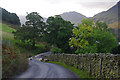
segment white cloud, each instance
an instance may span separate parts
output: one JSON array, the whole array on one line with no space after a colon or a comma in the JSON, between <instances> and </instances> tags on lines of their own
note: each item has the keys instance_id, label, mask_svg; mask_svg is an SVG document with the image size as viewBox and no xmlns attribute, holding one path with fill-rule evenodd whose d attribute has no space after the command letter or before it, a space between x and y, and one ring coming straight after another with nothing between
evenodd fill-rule
<instances>
[{"instance_id":1,"label":"white cloud","mask_svg":"<svg viewBox=\"0 0 120 80\"><path fill-rule=\"evenodd\" d=\"M19 15L26 15L26 12L30 13L31 12L35 12L35 11L40 13L41 16L46 17L52 16L54 15L64 13L62 12L75 11L81 13L84 15L88 16L88 17L92 16L97 13L102 11L106 10L112 6L117 2L120 0L1 0L0 4L2 8L4 8L9 11L15 13L17 13ZM101 2L106 3L107 3L106 5L102 5ZM109 4L110 2L115 2L110 4Z\"/></svg>"}]
</instances>

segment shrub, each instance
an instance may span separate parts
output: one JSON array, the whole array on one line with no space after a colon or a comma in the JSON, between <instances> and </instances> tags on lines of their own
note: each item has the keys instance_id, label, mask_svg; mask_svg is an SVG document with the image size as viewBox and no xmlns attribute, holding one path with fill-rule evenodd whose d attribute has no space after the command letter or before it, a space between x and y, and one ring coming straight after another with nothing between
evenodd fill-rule
<instances>
[{"instance_id":1,"label":"shrub","mask_svg":"<svg viewBox=\"0 0 120 80\"><path fill-rule=\"evenodd\" d=\"M50 51L50 45L44 42L40 42L36 44L36 47L33 52L34 52L34 55L46 52Z\"/></svg>"},{"instance_id":2,"label":"shrub","mask_svg":"<svg viewBox=\"0 0 120 80\"><path fill-rule=\"evenodd\" d=\"M63 51L61 49L56 46L51 46L53 47L49 50L53 53L61 53Z\"/></svg>"},{"instance_id":3,"label":"shrub","mask_svg":"<svg viewBox=\"0 0 120 80\"><path fill-rule=\"evenodd\" d=\"M4 78L8 78L16 75L17 74L21 73L22 72L27 69L28 65L28 61L26 57L17 50L12 46L9 46L3 45L2 52L2 77Z\"/></svg>"},{"instance_id":4,"label":"shrub","mask_svg":"<svg viewBox=\"0 0 120 80\"><path fill-rule=\"evenodd\" d=\"M112 49L111 53L114 54L120 54L120 45L116 46L116 47Z\"/></svg>"}]
</instances>

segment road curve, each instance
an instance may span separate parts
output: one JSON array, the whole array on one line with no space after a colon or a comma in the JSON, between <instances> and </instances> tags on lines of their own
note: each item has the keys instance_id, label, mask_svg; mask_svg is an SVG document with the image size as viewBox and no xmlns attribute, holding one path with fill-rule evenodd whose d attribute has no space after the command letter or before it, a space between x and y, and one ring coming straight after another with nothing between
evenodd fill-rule
<instances>
[{"instance_id":1,"label":"road curve","mask_svg":"<svg viewBox=\"0 0 120 80\"><path fill-rule=\"evenodd\" d=\"M80 78L78 76L71 71L63 67L56 64L49 63L45 63L32 59L34 60L29 60L29 67L25 72L20 75L13 77L16 78Z\"/></svg>"}]
</instances>

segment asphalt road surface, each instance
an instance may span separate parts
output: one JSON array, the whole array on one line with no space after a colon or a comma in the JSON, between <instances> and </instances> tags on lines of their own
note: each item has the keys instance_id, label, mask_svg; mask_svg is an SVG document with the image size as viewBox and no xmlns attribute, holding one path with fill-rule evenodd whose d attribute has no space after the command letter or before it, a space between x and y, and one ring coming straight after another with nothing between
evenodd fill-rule
<instances>
[{"instance_id":1,"label":"asphalt road surface","mask_svg":"<svg viewBox=\"0 0 120 80\"><path fill-rule=\"evenodd\" d=\"M44 52L46 53L42 53L35 56L33 57L40 58L43 56L48 56L52 53L50 52Z\"/></svg>"},{"instance_id":2,"label":"asphalt road surface","mask_svg":"<svg viewBox=\"0 0 120 80\"><path fill-rule=\"evenodd\" d=\"M29 60L29 67L26 71L21 74L14 77L15 78L79 78L76 74L69 70L63 67L56 64L48 63L41 62L37 60L33 59L31 60ZM41 56L40 55L38 56L37 57L37 58Z\"/></svg>"}]
</instances>

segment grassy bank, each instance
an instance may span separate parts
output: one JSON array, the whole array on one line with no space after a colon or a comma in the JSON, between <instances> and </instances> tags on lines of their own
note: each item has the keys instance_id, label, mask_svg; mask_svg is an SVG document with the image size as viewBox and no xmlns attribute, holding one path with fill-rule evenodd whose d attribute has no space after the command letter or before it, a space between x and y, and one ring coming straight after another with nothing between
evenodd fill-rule
<instances>
[{"instance_id":1,"label":"grassy bank","mask_svg":"<svg viewBox=\"0 0 120 80\"><path fill-rule=\"evenodd\" d=\"M28 63L28 62L27 58L43 52L47 51L47 44L43 43L37 43L36 46L37 46L35 50L32 49L32 45L27 43L23 43L22 41L14 39L14 34L13 36L12 32L17 30L12 28L10 26L9 28L6 24L2 24L0 22L0 25L2 25L2 29L1 27L0 30L2 33L2 47L3 45L2 52L2 63L3 61L2 65L3 67L2 71L3 73L3 78L6 78L17 75L22 72L23 72L27 69Z\"/></svg>"},{"instance_id":2,"label":"grassy bank","mask_svg":"<svg viewBox=\"0 0 120 80\"><path fill-rule=\"evenodd\" d=\"M94 77L90 77L87 72L82 71L70 66L60 62L54 62L50 61L47 63L50 63L57 64L66 68L70 70L76 74L81 78L92 78Z\"/></svg>"},{"instance_id":3,"label":"grassy bank","mask_svg":"<svg viewBox=\"0 0 120 80\"><path fill-rule=\"evenodd\" d=\"M21 52L19 53L21 53L27 56L28 57L35 56L33 55L39 54L43 52L45 52L49 51L49 45L47 43L41 42L42 43L38 42L37 41L36 48L35 50L32 49L32 45L27 43L23 43L22 41L14 39L14 35L11 33L14 31L16 31L16 29L14 29L10 27L9 28L6 24L2 24L2 28L0 28L0 31L2 31L2 44L7 45L14 45L12 46L17 47L15 48ZM0 24L1 26L1 22Z\"/></svg>"},{"instance_id":4,"label":"grassy bank","mask_svg":"<svg viewBox=\"0 0 120 80\"><path fill-rule=\"evenodd\" d=\"M27 56L21 53L21 52L16 45L16 41L17 43L18 41L14 39L14 35L11 33L14 31L16 31L16 29L14 29L10 27L9 27L5 24L1 24L0 22L0 25L2 25L2 28L0 28L0 31L2 31L2 77L5 78L11 77L16 75L19 74L27 69L28 65L28 61L26 57Z\"/></svg>"}]
</instances>

